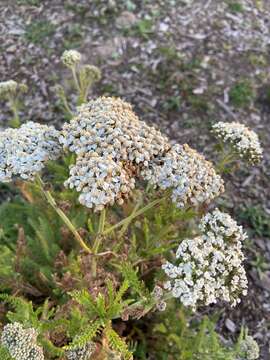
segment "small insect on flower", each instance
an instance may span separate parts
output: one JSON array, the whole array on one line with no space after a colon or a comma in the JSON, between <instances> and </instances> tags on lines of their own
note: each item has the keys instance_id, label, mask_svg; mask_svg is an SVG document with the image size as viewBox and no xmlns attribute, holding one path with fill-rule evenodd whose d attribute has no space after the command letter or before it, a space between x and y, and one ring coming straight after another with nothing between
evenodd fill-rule
<instances>
[{"instance_id":1,"label":"small insect on flower","mask_svg":"<svg viewBox=\"0 0 270 360\"><path fill-rule=\"evenodd\" d=\"M170 280L166 282L164 287L170 291L174 297L179 298L182 303L186 306L190 306L194 309L200 305L207 305L222 300L229 302L234 306L240 302L239 295L247 295L247 280L245 271L242 264L244 259L242 251L242 243L246 236L241 227L227 214L223 213L216 209L212 213L208 213L201 221L199 227L203 234L191 239L186 239L181 242L176 253L177 264L176 265L169 262L165 263L162 268Z\"/></svg>"},{"instance_id":2,"label":"small insect on flower","mask_svg":"<svg viewBox=\"0 0 270 360\"><path fill-rule=\"evenodd\" d=\"M5 325L1 337L1 342L2 346L6 348L13 359L18 360L44 360L43 351L41 347L37 345L37 331L33 328L23 328L22 324L17 322Z\"/></svg>"},{"instance_id":3,"label":"small insect on flower","mask_svg":"<svg viewBox=\"0 0 270 360\"><path fill-rule=\"evenodd\" d=\"M81 61L81 54L76 50L66 50L62 55L61 59L64 65L68 67L68 68L72 68L73 67Z\"/></svg>"},{"instance_id":4,"label":"small insect on flower","mask_svg":"<svg viewBox=\"0 0 270 360\"><path fill-rule=\"evenodd\" d=\"M252 164L260 162L262 158L263 151L257 134L244 125L237 122L228 123L226 122L218 122L212 126L212 131L216 137L226 144L227 143L231 146L235 152L239 154L240 157L245 159Z\"/></svg>"},{"instance_id":5,"label":"small insect on flower","mask_svg":"<svg viewBox=\"0 0 270 360\"><path fill-rule=\"evenodd\" d=\"M0 133L0 182L10 182L13 178L18 176L24 179L32 179L45 165L48 160L55 160L60 154L61 148L58 141L59 133L54 127L31 122L22 125L20 128L14 129L9 128Z\"/></svg>"}]
</instances>

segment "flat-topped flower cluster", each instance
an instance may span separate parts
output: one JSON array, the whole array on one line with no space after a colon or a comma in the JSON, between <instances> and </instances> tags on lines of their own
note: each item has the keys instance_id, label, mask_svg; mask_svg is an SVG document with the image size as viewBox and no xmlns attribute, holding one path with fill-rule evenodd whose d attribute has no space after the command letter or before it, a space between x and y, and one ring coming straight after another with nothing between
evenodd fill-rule
<instances>
[{"instance_id":1,"label":"flat-topped flower cluster","mask_svg":"<svg viewBox=\"0 0 270 360\"><path fill-rule=\"evenodd\" d=\"M240 295L247 295L247 280L245 271L243 267L244 256L242 250L242 243L246 236L241 227L227 214L216 209L211 213L209 213L200 221L199 229L203 234L192 239L186 239L181 242L176 253L177 265L168 262L163 265L163 269L170 280L165 283L165 288L172 292L172 295L180 300L185 306L189 306L194 309L200 305L207 305L222 300L229 302L234 306L240 302Z\"/></svg>"},{"instance_id":2,"label":"flat-topped flower cluster","mask_svg":"<svg viewBox=\"0 0 270 360\"><path fill-rule=\"evenodd\" d=\"M132 110L131 105L119 99L102 97L78 108L77 116L73 118L69 124L65 124L60 137L60 141L64 147L77 154L76 164L69 169L71 175L65 184L82 192L78 201L90 208L94 207L95 210L100 210L108 204L112 205L116 201L121 204L135 186L135 177L138 173L140 168L148 166L151 159L169 149L168 139L162 135L159 131L139 120Z\"/></svg>"},{"instance_id":3,"label":"flat-topped flower cluster","mask_svg":"<svg viewBox=\"0 0 270 360\"><path fill-rule=\"evenodd\" d=\"M37 345L37 333L34 328L30 328L26 329L20 323L16 322L5 325L1 337L1 342L2 346L6 348L13 359L18 360L44 360L43 351L41 347Z\"/></svg>"},{"instance_id":4,"label":"flat-topped flower cluster","mask_svg":"<svg viewBox=\"0 0 270 360\"><path fill-rule=\"evenodd\" d=\"M172 200L180 207L188 202L194 205L208 201L219 195L224 189L222 179L216 173L211 163L206 161L203 157L186 145L182 146L172 146L167 138L154 128L146 124L135 115L130 104L116 98L101 97L80 107L77 115L70 123L64 125L60 140L64 147L77 154L77 160L75 165L71 167L71 175L65 184L82 192L79 200L85 205L96 210L100 210L107 204L113 204L116 199L121 203L135 185L135 177L140 177L163 189L172 188ZM93 156L95 164L102 164L103 172L95 168L89 175L87 164ZM108 169L115 169L116 172L108 174ZM97 173L101 181L97 184ZM90 191L90 187L94 192Z\"/></svg>"},{"instance_id":5,"label":"flat-topped flower cluster","mask_svg":"<svg viewBox=\"0 0 270 360\"><path fill-rule=\"evenodd\" d=\"M228 142L233 148L238 154L239 152L240 157L245 157L251 164L257 163L262 160L262 155L263 151L257 134L244 125L237 122L233 122L229 123L225 122L219 122L213 125L212 129L217 138L221 140L225 143Z\"/></svg>"},{"instance_id":6,"label":"flat-topped flower cluster","mask_svg":"<svg viewBox=\"0 0 270 360\"><path fill-rule=\"evenodd\" d=\"M8 129L0 133L0 181L10 181L17 176L30 180L45 166L46 161L56 159L60 153L62 146L67 150L76 154L76 163L70 167L70 176L64 184L80 192L79 201L84 205L97 211L102 210L106 205L122 204L132 191L138 178L148 181L153 185L162 189L170 189L172 201L179 207L183 207L187 205L196 206L203 203L208 203L224 191L224 184L222 178L216 173L212 164L186 144L182 145L172 145L166 137L153 127L139 120L133 111L131 105L118 98L106 97L100 97L79 107L76 115L69 123L65 123L60 133L52 127L31 122L26 123L18 129ZM218 123L213 127L218 136L226 132L224 139L234 139L234 145L253 160L258 159L261 148L256 134L248 130L247 134L242 125ZM241 139L236 138L235 128L241 129L237 132L243 135ZM76 61L76 54L69 54L68 58L73 56Z\"/></svg>"},{"instance_id":7,"label":"flat-topped flower cluster","mask_svg":"<svg viewBox=\"0 0 270 360\"><path fill-rule=\"evenodd\" d=\"M64 185L74 189L81 193L79 197L79 202L84 205L90 208L94 206L96 211L102 210L106 204L112 205L116 202L120 205L124 202L124 198L127 197L130 192L135 186L135 179L129 175L121 163L116 163L111 156L102 157L95 153L89 154L87 153L83 156L77 158L76 164L70 167L70 176Z\"/></svg>"},{"instance_id":8,"label":"flat-topped flower cluster","mask_svg":"<svg viewBox=\"0 0 270 360\"><path fill-rule=\"evenodd\" d=\"M9 128L0 133L0 182L10 182L15 177L19 176L24 179L32 179L45 165L48 160L54 160L59 156L61 148L58 141L59 133L53 126L42 125L34 122L29 122L16 129Z\"/></svg>"},{"instance_id":9,"label":"flat-topped flower cluster","mask_svg":"<svg viewBox=\"0 0 270 360\"><path fill-rule=\"evenodd\" d=\"M195 206L202 203L211 201L212 199L221 194L224 190L223 180L221 178L215 171L212 164L201 155L187 145L175 145L167 152L161 156L156 158L150 163L148 167L143 170L142 174L145 179L155 186L158 186L163 189L172 188L172 199L178 207L183 207L188 203Z\"/></svg>"}]
</instances>

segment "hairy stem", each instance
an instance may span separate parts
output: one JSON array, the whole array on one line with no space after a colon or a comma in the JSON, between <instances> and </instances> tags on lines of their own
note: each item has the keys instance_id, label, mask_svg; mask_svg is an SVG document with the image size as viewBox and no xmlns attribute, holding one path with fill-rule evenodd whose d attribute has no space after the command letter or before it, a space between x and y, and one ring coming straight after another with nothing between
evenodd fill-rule
<instances>
[{"instance_id":1,"label":"hairy stem","mask_svg":"<svg viewBox=\"0 0 270 360\"><path fill-rule=\"evenodd\" d=\"M84 249L88 254L92 254L92 250L91 249L84 241L80 235L75 227L63 211L58 207L56 202L51 193L47 190L45 190L43 181L42 180L38 174L37 178L39 186L47 201L60 217L64 223L72 233L77 241L83 250Z\"/></svg>"}]
</instances>

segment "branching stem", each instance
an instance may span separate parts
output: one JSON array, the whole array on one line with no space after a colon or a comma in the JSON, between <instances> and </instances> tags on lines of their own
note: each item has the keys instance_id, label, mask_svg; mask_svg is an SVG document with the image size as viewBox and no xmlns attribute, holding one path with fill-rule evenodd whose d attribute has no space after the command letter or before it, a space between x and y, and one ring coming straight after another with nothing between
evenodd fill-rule
<instances>
[{"instance_id":1,"label":"branching stem","mask_svg":"<svg viewBox=\"0 0 270 360\"><path fill-rule=\"evenodd\" d=\"M91 249L84 241L80 235L75 227L63 211L58 207L56 202L51 193L47 190L45 190L43 181L42 180L38 174L37 178L39 186L47 201L60 217L65 224L72 233L79 244L88 254L92 254L93 253Z\"/></svg>"},{"instance_id":2,"label":"branching stem","mask_svg":"<svg viewBox=\"0 0 270 360\"><path fill-rule=\"evenodd\" d=\"M131 213L131 215L130 215L116 224L107 229L103 231L103 235L106 235L110 233L120 227L126 225L124 224L129 224L132 220L141 215L145 212L163 201L166 197L166 196L159 199L157 199L148 204L139 210Z\"/></svg>"}]
</instances>

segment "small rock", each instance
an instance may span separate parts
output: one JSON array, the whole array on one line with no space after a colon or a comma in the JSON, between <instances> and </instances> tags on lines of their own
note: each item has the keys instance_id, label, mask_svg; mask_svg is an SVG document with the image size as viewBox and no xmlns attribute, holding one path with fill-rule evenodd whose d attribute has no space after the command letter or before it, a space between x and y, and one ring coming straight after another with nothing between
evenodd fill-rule
<instances>
[{"instance_id":1,"label":"small rock","mask_svg":"<svg viewBox=\"0 0 270 360\"><path fill-rule=\"evenodd\" d=\"M193 94L198 95L203 94L205 90L205 88L201 87L199 88L197 88L193 90Z\"/></svg>"},{"instance_id":2,"label":"small rock","mask_svg":"<svg viewBox=\"0 0 270 360\"><path fill-rule=\"evenodd\" d=\"M161 32L165 32L168 31L169 27L170 26L166 23L162 22L159 24L159 29Z\"/></svg>"},{"instance_id":3,"label":"small rock","mask_svg":"<svg viewBox=\"0 0 270 360\"><path fill-rule=\"evenodd\" d=\"M236 329L236 326L234 322L228 318L227 318L225 322L225 325L228 330L233 333L235 333Z\"/></svg>"},{"instance_id":4,"label":"small rock","mask_svg":"<svg viewBox=\"0 0 270 360\"><path fill-rule=\"evenodd\" d=\"M6 49L6 52L9 53L15 53L17 48L17 46L16 45L12 45Z\"/></svg>"}]
</instances>

